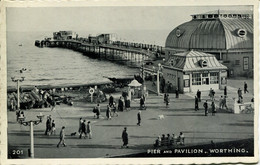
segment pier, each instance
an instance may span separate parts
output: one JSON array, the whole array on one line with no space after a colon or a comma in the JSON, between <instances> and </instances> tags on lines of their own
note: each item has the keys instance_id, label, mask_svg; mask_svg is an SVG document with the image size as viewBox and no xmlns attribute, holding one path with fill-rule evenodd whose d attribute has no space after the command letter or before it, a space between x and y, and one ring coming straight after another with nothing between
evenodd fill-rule
<instances>
[{"instance_id":1,"label":"pier","mask_svg":"<svg viewBox=\"0 0 260 165\"><path fill-rule=\"evenodd\" d=\"M156 60L164 55L164 51L163 47L159 46L146 44L136 43L121 42L119 41L108 43L102 43L98 44L87 42L84 40L75 40L71 39L73 40L43 40L40 42L39 40L35 41L35 46L42 47L49 47L53 48L56 47L65 48L80 52L92 58L96 58L96 59L112 61L118 63L123 63L132 66L140 67L144 62Z\"/></svg>"}]
</instances>

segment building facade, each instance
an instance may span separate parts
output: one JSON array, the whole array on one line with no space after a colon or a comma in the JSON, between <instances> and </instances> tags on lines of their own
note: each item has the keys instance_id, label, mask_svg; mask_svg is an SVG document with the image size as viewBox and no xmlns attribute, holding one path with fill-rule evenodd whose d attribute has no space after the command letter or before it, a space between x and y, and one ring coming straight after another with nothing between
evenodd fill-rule
<instances>
[{"instance_id":1,"label":"building facade","mask_svg":"<svg viewBox=\"0 0 260 165\"><path fill-rule=\"evenodd\" d=\"M77 39L78 34L77 36L76 32L68 31L60 31L58 32L54 32L53 35L53 39L58 40L68 40Z\"/></svg>"},{"instance_id":2,"label":"building facade","mask_svg":"<svg viewBox=\"0 0 260 165\"><path fill-rule=\"evenodd\" d=\"M166 59L172 55L178 52L182 52L192 50L194 50L212 54L224 65L228 67L228 76L253 76L253 65L254 61L253 56L253 15L251 11L227 11L219 10L202 14L198 14L192 15L192 20L188 22L182 24L177 27L170 32L166 40L166 44L165 49Z\"/></svg>"},{"instance_id":3,"label":"building facade","mask_svg":"<svg viewBox=\"0 0 260 165\"><path fill-rule=\"evenodd\" d=\"M217 60L215 56L210 54L196 51L185 51L187 52L177 53L170 56L165 62L163 66L163 77L166 84L171 84L174 91L177 87L180 92L196 92L198 89L202 91L205 90L209 90L210 88L215 89L224 89L224 86L226 86L227 80L226 82L227 76L227 67L223 65Z\"/></svg>"}]
</instances>

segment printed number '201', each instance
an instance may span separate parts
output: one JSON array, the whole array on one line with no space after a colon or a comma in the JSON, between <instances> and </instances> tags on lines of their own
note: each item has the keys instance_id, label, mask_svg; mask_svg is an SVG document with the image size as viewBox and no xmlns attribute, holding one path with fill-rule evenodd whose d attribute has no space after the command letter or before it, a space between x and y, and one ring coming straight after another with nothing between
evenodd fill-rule
<instances>
[{"instance_id":1,"label":"printed number '201'","mask_svg":"<svg viewBox=\"0 0 260 165\"><path fill-rule=\"evenodd\" d=\"M23 154L23 150L13 150L12 154L15 155L22 155Z\"/></svg>"}]
</instances>

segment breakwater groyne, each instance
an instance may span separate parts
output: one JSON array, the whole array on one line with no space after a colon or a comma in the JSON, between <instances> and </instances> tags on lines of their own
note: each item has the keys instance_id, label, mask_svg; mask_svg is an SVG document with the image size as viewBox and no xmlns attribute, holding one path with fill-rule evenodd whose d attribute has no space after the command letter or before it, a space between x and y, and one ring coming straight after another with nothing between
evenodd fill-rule
<instances>
[{"instance_id":1,"label":"breakwater groyne","mask_svg":"<svg viewBox=\"0 0 260 165\"><path fill-rule=\"evenodd\" d=\"M84 41L76 40L70 39L72 40L54 40L50 39L52 40L46 40L38 41L40 40L35 41L35 46L42 47L48 47L52 48L56 47L69 49L80 52L92 58L102 59L112 61L118 63L122 63L133 66L137 66L139 67L144 62L155 60L163 55L164 55L164 48L160 46L146 44L136 43L119 42L119 41L111 43L105 43L95 44Z\"/></svg>"}]
</instances>

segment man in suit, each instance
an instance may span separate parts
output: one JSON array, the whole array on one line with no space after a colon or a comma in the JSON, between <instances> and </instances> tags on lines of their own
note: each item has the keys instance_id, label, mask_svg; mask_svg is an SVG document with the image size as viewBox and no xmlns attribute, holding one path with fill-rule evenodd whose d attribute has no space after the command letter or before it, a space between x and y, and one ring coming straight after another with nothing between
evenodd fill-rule
<instances>
[{"instance_id":1,"label":"man in suit","mask_svg":"<svg viewBox=\"0 0 260 165\"><path fill-rule=\"evenodd\" d=\"M57 145L58 149L60 144L61 144L65 147L66 147L65 140L65 126L63 126L60 132L60 140L58 144Z\"/></svg>"},{"instance_id":2,"label":"man in suit","mask_svg":"<svg viewBox=\"0 0 260 165\"><path fill-rule=\"evenodd\" d=\"M209 115L208 114L208 105L207 100L206 100L203 105L205 110L205 116Z\"/></svg>"},{"instance_id":3,"label":"man in suit","mask_svg":"<svg viewBox=\"0 0 260 165\"><path fill-rule=\"evenodd\" d=\"M199 110L199 100L197 96L195 96L195 111Z\"/></svg>"},{"instance_id":4,"label":"man in suit","mask_svg":"<svg viewBox=\"0 0 260 165\"><path fill-rule=\"evenodd\" d=\"M140 127L141 121L141 111L139 111L137 115L137 119L138 121L137 125L139 125Z\"/></svg>"},{"instance_id":5,"label":"man in suit","mask_svg":"<svg viewBox=\"0 0 260 165\"><path fill-rule=\"evenodd\" d=\"M122 138L123 144L122 149L124 147L128 148L127 144L128 146L128 138L127 127L125 127L122 133Z\"/></svg>"}]
</instances>

